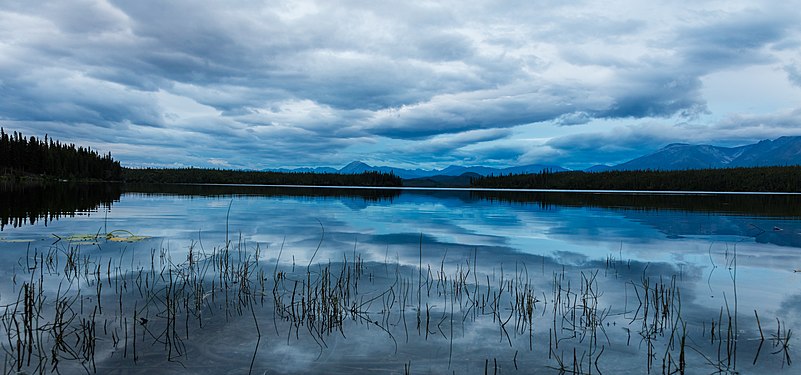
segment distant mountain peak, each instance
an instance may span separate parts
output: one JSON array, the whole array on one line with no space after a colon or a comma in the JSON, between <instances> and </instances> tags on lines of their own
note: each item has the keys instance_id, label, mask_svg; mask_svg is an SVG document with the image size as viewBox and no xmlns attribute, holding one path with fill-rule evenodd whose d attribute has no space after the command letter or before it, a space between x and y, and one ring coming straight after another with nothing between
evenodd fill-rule
<instances>
[{"instance_id":1,"label":"distant mountain peak","mask_svg":"<svg viewBox=\"0 0 801 375\"><path fill-rule=\"evenodd\" d=\"M354 168L362 168L362 167L366 168L370 168L371 166L361 161L352 161L344 167L341 169Z\"/></svg>"},{"instance_id":2,"label":"distant mountain peak","mask_svg":"<svg viewBox=\"0 0 801 375\"><path fill-rule=\"evenodd\" d=\"M344 168L339 169L339 173L348 174L358 174L362 173L376 170L377 169L367 164L360 161L354 161L343 167Z\"/></svg>"},{"instance_id":3,"label":"distant mountain peak","mask_svg":"<svg viewBox=\"0 0 801 375\"><path fill-rule=\"evenodd\" d=\"M608 165L600 164L584 169L586 170L583 171L588 172L602 172L611 170L613 167Z\"/></svg>"},{"instance_id":4,"label":"distant mountain peak","mask_svg":"<svg viewBox=\"0 0 801 375\"><path fill-rule=\"evenodd\" d=\"M785 136L772 140L762 140L757 143L736 147L726 147L707 145L695 145L683 143L676 143L670 144L655 152L612 167L616 170L672 170L741 167L776 166L785 165L801 165L801 136Z\"/></svg>"}]
</instances>

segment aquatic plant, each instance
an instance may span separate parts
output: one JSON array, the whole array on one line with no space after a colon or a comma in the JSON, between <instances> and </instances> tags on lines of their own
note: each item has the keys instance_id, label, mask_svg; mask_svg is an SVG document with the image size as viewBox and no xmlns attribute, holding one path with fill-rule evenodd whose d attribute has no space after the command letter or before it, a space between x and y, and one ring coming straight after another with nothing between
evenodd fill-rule
<instances>
[{"instance_id":1,"label":"aquatic plant","mask_svg":"<svg viewBox=\"0 0 801 375\"><path fill-rule=\"evenodd\" d=\"M313 262L317 250L304 268L284 260L283 245L270 257L260 244L249 244L239 236L207 251L198 240L178 255L168 247L130 250L113 239L139 238L125 230L92 237L68 236L43 249L29 249L11 277L11 294L0 295L0 349L5 353L4 372L64 373L77 372L95 373L136 366L173 365L173 371L195 372L198 364L211 365L205 345L220 345L203 339L232 328L249 347L247 359L226 358L215 366L238 366L241 372L290 371L269 352L281 347L316 348L318 360L344 342L374 336L387 343L381 351L386 356L379 366L403 373L427 371L435 360L440 371L497 373L547 368L563 373L582 374L625 371L672 374L703 365L709 372L736 373L744 335L760 346L745 345L754 352L753 366L792 365L792 330L777 318L777 329L765 337L757 311L752 318L739 315L736 294L736 251L727 257L734 295L709 316L688 315L682 296L682 275L653 273L648 265L608 256L603 266L586 268L551 265L546 272L544 257L538 272L530 272L526 263L479 265L476 253L434 264L423 264L424 242L420 236L417 264L401 264L399 260L367 261L354 249L341 252L341 258ZM106 256L92 249L102 246L118 246L120 253ZM417 350L441 351L434 359L420 359ZM759 356L766 339L774 346L770 356ZM636 275L617 288L623 275Z\"/></svg>"}]
</instances>

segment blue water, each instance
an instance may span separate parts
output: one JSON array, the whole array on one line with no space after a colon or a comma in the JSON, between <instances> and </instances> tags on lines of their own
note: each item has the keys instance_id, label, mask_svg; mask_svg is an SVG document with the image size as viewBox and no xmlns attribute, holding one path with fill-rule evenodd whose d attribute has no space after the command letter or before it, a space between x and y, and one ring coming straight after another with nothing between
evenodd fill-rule
<instances>
[{"instance_id":1,"label":"blue water","mask_svg":"<svg viewBox=\"0 0 801 375\"><path fill-rule=\"evenodd\" d=\"M310 264L324 265L359 256L370 268L379 285L391 276L390 265L417 284L415 267L422 264L425 271L471 269L492 284L504 274L526 275L546 301L552 296L554 274L566 275L577 289L583 276L597 271L603 306L609 306L603 353L594 371L641 373L647 361L630 359L645 356L642 336L632 335L637 324L633 309L620 306L635 303L636 286L646 277L664 281L674 277L681 286L682 307L696 350L688 349L689 373L711 373L721 369L709 359L718 343L708 344L711 323L737 309L739 329L737 371L748 373L771 371L794 373L795 368L782 357L780 341L771 342L769 334L801 329L801 273L793 271L801 269L801 219L772 200L761 208L759 197L661 196L625 198L632 193L585 193L578 199L565 192L553 199L546 193L533 198L484 195L468 191L406 190L366 197L358 193L294 195L292 188L261 194L232 189L227 193L218 189L205 195L176 192L125 192L111 205L51 221L4 228L0 235L0 249L5 255L1 267L7 276L19 271L22 258L30 257L31 250L75 245L108 259L128 259L122 254L166 249L175 263L185 260L190 249L209 252L224 245L226 240L250 251L256 248L270 271L279 265L298 272ZM413 372L483 373L486 361L492 374L494 363L500 360L505 372L513 372L520 362L546 372L560 367L557 360L546 358L552 306L544 305L538 314L547 318L534 328L540 330L539 349L530 350L526 343L500 337L490 318L476 320L452 335L443 332L441 341L433 339L405 339L409 333L395 335L393 345L380 331L374 340L357 340L344 332L323 349L300 338L288 340L286 327L275 327L274 335L256 344L250 336L229 369L248 372L254 345L258 346L255 369L283 372L340 372L377 370L402 374L407 363ZM220 342L187 345L194 348L215 344L223 352L236 349L219 344L234 339L225 335L249 329L211 320L201 337L219 337ZM121 230L147 237L143 242L115 243L103 240L102 234ZM133 365L112 354L107 368L126 372L145 371L152 363ZM768 339L757 356L756 309ZM3 303L16 298L14 283L7 279L1 289ZM96 240L68 241L69 236L101 234ZM664 350L660 349L653 372L660 373ZM363 326L355 328L356 336L369 335ZM449 314L439 305L436 319ZM173 370L179 372L188 368L173 364ZM704 202L704 209L694 207L694 201ZM575 346L587 347L583 340Z\"/></svg>"}]
</instances>

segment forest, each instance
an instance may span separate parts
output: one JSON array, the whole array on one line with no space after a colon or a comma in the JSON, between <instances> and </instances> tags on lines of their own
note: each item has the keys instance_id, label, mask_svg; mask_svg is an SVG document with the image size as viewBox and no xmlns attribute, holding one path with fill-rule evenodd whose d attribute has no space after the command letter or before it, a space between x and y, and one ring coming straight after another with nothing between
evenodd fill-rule
<instances>
[{"instance_id":1,"label":"forest","mask_svg":"<svg viewBox=\"0 0 801 375\"><path fill-rule=\"evenodd\" d=\"M64 144L59 141L51 139L46 135L42 140L32 136L27 138L21 133L15 131L11 134L6 133L4 129L0 127L0 176L17 178L24 176L44 176L61 179L102 180L107 181L120 181L122 170L119 162L114 160L110 153L102 155L90 148L71 144Z\"/></svg>"},{"instance_id":2,"label":"forest","mask_svg":"<svg viewBox=\"0 0 801 375\"><path fill-rule=\"evenodd\" d=\"M337 186L385 186L396 187L402 185L402 180L393 174L370 172L355 175L345 174L289 173L188 168L156 169L133 169L121 167L120 162L113 159L110 153L102 155L90 148L68 144L52 139L45 135L43 139L25 136L20 132L6 133L4 128L0 128L0 177L14 181L22 179L52 179L117 181L137 183L208 183L233 184L298 185Z\"/></svg>"},{"instance_id":3,"label":"forest","mask_svg":"<svg viewBox=\"0 0 801 375\"><path fill-rule=\"evenodd\" d=\"M801 192L801 166L766 167L662 171L657 170L627 171L585 172L580 171L558 172L545 171L535 174L529 174L481 177L472 180L471 187L482 188L552 189L581 190L631 190L654 191L707 191L730 192Z\"/></svg>"},{"instance_id":4,"label":"forest","mask_svg":"<svg viewBox=\"0 0 801 375\"><path fill-rule=\"evenodd\" d=\"M130 183L197 183L230 184L288 185L341 186L368 186L397 187L402 186L402 179L390 173L368 172L357 174L309 173L293 173L258 171L250 171L215 169L187 168L157 169L134 169L124 168L122 181Z\"/></svg>"},{"instance_id":5,"label":"forest","mask_svg":"<svg viewBox=\"0 0 801 375\"><path fill-rule=\"evenodd\" d=\"M124 168L108 154L100 154L90 148L63 143L45 136L41 140L33 136L27 137L16 131L10 134L0 127L0 175L3 179L38 178L115 181L135 183L192 183L282 185L337 186L364 186L397 187L404 186L404 181L393 173L368 172L357 174L317 173L294 173L193 168L149 169ZM801 192L801 166L777 166L767 167L662 171L658 170L585 172L580 171L558 172L545 171L535 174L491 176L470 176L470 187L481 188L601 190L759 192Z\"/></svg>"}]
</instances>

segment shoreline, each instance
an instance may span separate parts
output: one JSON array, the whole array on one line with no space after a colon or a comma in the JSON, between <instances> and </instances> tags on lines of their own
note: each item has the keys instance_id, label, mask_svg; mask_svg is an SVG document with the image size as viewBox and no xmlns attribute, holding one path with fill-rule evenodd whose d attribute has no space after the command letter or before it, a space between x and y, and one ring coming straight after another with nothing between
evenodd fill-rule
<instances>
[{"instance_id":1,"label":"shoreline","mask_svg":"<svg viewBox=\"0 0 801 375\"><path fill-rule=\"evenodd\" d=\"M122 184L171 185L201 186L238 187L296 188L368 190L395 190L418 191L466 191L489 192L512 192L557 193L604 194L629 194L674 195L801 195L801 192L739 191L710 191L678 190L622 190L611 189L607 190L597 189L536 189L502 188L458 187L431 187L405 186L399 187L377 186L349 186L327 185L293 185L281 184L277 185L259 184L239 184L205 183L126 183Z\"/></svg>"}]
</instances>

